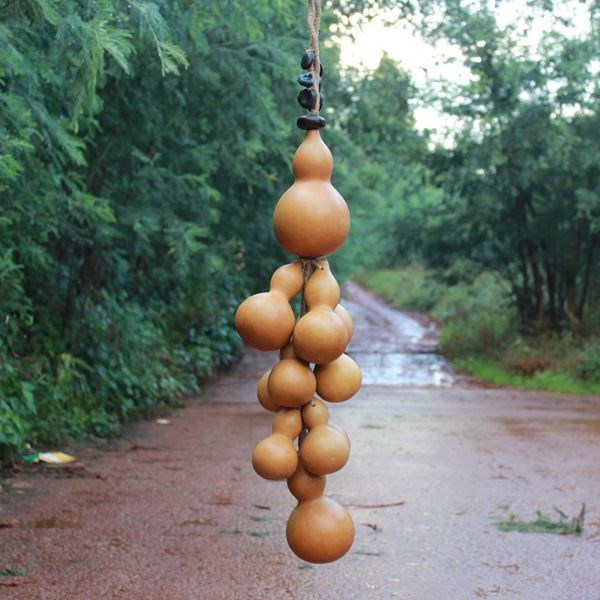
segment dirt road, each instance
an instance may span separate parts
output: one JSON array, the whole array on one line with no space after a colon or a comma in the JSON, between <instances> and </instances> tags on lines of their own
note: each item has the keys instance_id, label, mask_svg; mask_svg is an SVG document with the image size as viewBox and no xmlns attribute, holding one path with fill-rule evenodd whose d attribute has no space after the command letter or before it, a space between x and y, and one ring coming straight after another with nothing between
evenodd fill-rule
<instances>
[{"instance_id":1,"label":"dirt road","mask_svg":"<svg viewBox=\"0 0 600 600\"><path fill-rule=\"evenodd\" d=\"M400 599L445 600L480 598L542 600L600 600L600 399L479 388L457 382L445 363L433 353L436 332L428 322L395 312L354 285L347 291L358 329L351 350L364 367L366 384L356 398L331 408L332 420L347 429L353 445L348 467L328 478L327 493L350 508L356 524L356 540L348 556L335 564L312 567L293 557L285 542L285 522L294 504L285 484L265 482L255 475L248 460L253 446L270 432L271 415L263 411L255 399L256 380L275 360L273 355L250 352L231 373L214 382L186 408L169 416L170 425L147 422L132 428L126 437L109 446L73 448L86 469L46 470L44 474L18 473L3 483L0 499L0 599L96 600L101 599L156 600ZM499 531L494 522L512 513L530 521L537 509L550 514L555 505L570 515L576 515L585 501L588 510L582 537Z\"/></svg>"}]
</instances>

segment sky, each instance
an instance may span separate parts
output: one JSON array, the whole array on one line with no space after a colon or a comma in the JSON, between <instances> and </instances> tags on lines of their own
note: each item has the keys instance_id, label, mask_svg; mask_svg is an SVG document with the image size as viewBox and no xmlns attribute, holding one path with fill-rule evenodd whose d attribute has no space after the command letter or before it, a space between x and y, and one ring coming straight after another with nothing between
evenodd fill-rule
<instances>
[{"instance_id":1,"label":"sky","mask_svg":"<svg viewBox=\"0 0 600 600\"><path fill-rule=\"evenodd\" d=\"M374 70L385 52L411 73L414 82L421 89L426 86L435 87L437 80L458 80L469 76L468 70L460 65L460 61L454 64L445 64L448 58L460 59L460 51L447 43L439 43L435 47L426 42L398 18L399 10L387 10L368 22L361 22L360 16L355 18L350 29L353 37L340 36L338 40L340 44L342 65ZM417 128L422 129L429 128L439 130L450 129L456 125L432 106L426 106L421 103L414 106ZM567 17L572 24L572 31L579 33L588 32L590 25L587 10L582 10L580 1L575 0L564 0L557 2L559 15ZM498 24L502 27L510 27L517 15L530 11L525 0L507 0L499 5L496 14ZM521 39L521 43L528 48L535 48L551 28L550 16L539 14L534 20L532 25Z\"/></svg>"}]
</instances>

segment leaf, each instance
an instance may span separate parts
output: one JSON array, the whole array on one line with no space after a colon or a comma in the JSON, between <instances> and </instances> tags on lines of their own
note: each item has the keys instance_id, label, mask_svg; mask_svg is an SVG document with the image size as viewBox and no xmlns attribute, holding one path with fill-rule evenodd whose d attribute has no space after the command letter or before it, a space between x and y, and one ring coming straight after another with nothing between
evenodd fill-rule
<instances>
[{"instance_id":1,"label":"leaf","mask_svg":"<svg viewBox=\"0 0 600 600\"><path fill-rule=\"evenodd\" d=\"M169 42L163 41L159 41L157 44L161 65L163 75L170 74L180 75L180 67L188 68L189 63L184 51L178 46Z\"/></svg>"}]
</instances>

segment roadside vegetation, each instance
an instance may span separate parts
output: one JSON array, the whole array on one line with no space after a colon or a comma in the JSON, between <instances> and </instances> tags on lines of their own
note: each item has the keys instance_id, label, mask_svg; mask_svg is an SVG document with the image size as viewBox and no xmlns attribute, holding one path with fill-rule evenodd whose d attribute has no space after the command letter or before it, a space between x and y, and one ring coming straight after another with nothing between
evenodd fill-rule
<instances>
[{"instance_id":1,"label":"roadside vegetation","mask_svg":"<svg viewBox=\"0 0 600 600\"><path fill-rule=\"evenodd\" d=\"M535 511L536 519L529 521L525 521L511 513L505 518L498 518L495 523L497 528L501 531L510 532L533 533L548 533L560 535L574 535L579 536L583 533L584 527L586 509L586 505L582 504L579 514L571 518L565 513L557 507L552 507L558 518L555 518L540 511Z\"/></svg>"}]
</instances>

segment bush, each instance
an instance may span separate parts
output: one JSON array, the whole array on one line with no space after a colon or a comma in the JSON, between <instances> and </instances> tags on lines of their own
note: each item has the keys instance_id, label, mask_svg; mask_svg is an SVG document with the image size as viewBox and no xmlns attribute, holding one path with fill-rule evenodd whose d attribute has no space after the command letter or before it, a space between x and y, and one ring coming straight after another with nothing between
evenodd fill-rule
<instances>
[{"instance_id":1,"label":"bush","mask_svg":"<svg viewBox=\"0 0 600 600\"><path fill-rule=\"evenodd\" d=\"M408 266L391 269L382 269L374 271L369 271L359 276L359 281L374 292L396 307L401 309L428 312L438 303L445 289L444 285L436 282L434 274L421 265L415 263Z\"/></svg>"},{"instance_id":2,"label":"bush","mask_svg":"<svg viewBox=\"0 0 600 600\"><path fill-rule=\"evenodd\" d=\"M442 322L439 344L443 352L451 356L487 353L504 348L517 331L517 315L506 303L504 290L492 274L483 273L470 283L460 283L449 287L433 309L432 314Z\"/></svg>"},{"instance_id":3,"label":"bush","mask_svg":"<svg viewBox=\"0 0 600 600\"><path fill-rule=\"evenodd\" d=\"M580 362L577 369L579 376L592 382L600 382L600 343L593 343L584 348Z\"/></svg>"}]
</instances>

